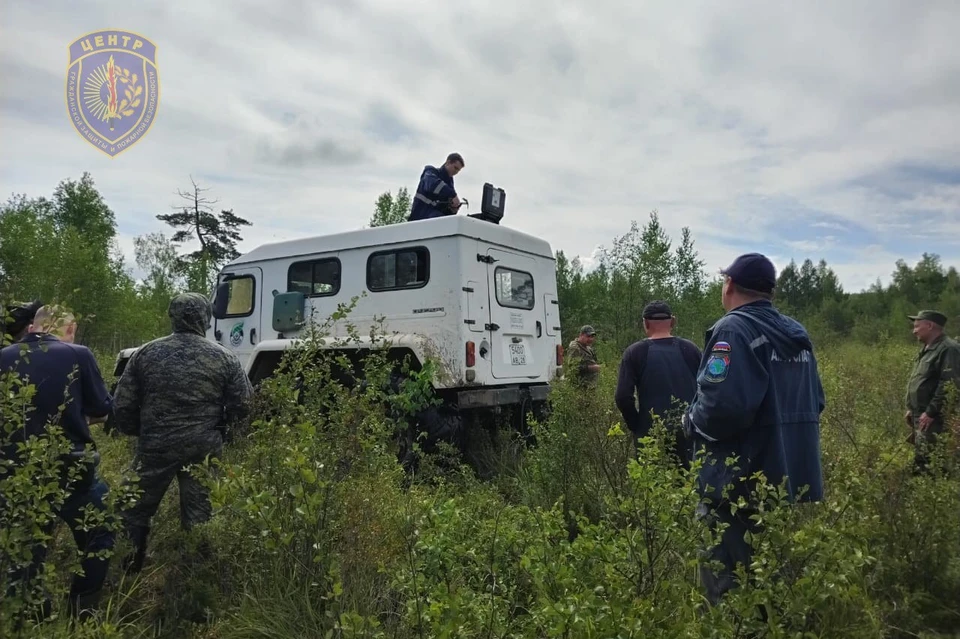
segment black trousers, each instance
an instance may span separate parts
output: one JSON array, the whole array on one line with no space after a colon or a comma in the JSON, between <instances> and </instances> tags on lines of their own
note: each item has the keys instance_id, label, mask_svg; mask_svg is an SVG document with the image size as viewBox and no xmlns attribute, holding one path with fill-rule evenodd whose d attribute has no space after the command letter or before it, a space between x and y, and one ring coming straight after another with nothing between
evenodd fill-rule
<instances>
[{"instance_id":1,"label":"black trousers","mask_svg":"<svg viewBox=\"0 0 960 639\"><path fill-rule=\"evenodd\" d=\"M700 577L710 604L717 605L724 594L739 586L735 572L738 563L748 568L752 560L753 548L745 537L747 533L757 533L762 529L749 517L757 512L750 508L740 509L732 515L728 504L715 509L701 502L697 509L697 516L704 519L711 530L716 530L719 524L729 524L722 533L720 543L704 552L704 558L707 562L718 561L723 565L717 570L705 563L700 565Z\"/></svg>"}]
</instances>

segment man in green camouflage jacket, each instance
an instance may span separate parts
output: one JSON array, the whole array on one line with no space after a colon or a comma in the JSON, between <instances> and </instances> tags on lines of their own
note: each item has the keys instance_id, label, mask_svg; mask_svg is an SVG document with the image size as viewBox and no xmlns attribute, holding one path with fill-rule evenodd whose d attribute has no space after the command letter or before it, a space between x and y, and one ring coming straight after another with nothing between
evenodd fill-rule
<instances>
[{"instance_id":1,"label":"man in green camouflage jacket","mask_svg":"<svg viewBox=\"0 0 960 639\"><path fill-rule=\"evenodd\" d=\"M598 382L600 367L593 346L596 339L597 331L591 326L587 325L582 327L577 338L570 342L566 351L566 357L575 376L576 382L590 386L594 385Z\"/></svg>"},{"instance_id":2,"label":"man in green camouflage jacket","mask_svg":"<svg viewBox=\"0 0 960 639\"><path fill-rule=\"evenodd\" d=\"M960 391L960 345L943 332L948 318L938 311L925 310L908 318L914 321L913 333L924 346L918 354L908 383L905 402L907 409L905 417L908 425L913 428L912 440L915 446L915 466L918 471L926 469L929 463L929 448L943 431L946 419L948 387Z\"/></svg>"},{"instance_id":3,"label":"man in green camouflage jacket","mask_svg":"<svg viewBox=\"0 0 960 639\"><path fill-rule=\"evenodd\" d=\"M225 430L236 420L244 419L249 412L252 388L236 354L204 337L212 316L211 302L197 293L176 295L169 305L173 333L143 345L132 356L117 386L115 397L115 419L120 433L138 437L134 464L143 493L137 503L124 513L124 523L137 553L128 568L136 572L142 568L151 519L175 476L179 483L181 525L185 530L210 518L211 510L208 492L184 467L221 455Z\"/></svg>"}]
</instances>

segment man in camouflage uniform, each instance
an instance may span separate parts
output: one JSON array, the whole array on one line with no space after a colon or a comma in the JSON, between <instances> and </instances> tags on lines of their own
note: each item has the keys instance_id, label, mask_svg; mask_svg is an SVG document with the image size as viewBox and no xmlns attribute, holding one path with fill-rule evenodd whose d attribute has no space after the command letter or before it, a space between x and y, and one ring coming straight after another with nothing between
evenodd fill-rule
<instances>
[{"instance_id":1,"label":"man in camouflage uniform","mask_svg":"<svg viewBox=\"0 0 960 639\"><path fill-rule=\"evenodd\" d=\"M581 328L578 338L570 342L567 348L567 358L570 363L575 365L574 371L578 382L591 386L596 384L599 376L600 365L593 348L597 333L591 325L586 325Z\"/></svg>"},{"instance_id":2,"label":"man in camouflage uniform","mask_svg":"<svg viewBox=\"0 0 960 639\"><path fill-rule=\"evenodd\" d=\"M124 522L137 553L128 568L138 572L143 566L150 521L175 476L179 483L181 525L185 530L210 518L211 510L208 491L191 476L185 467L221 455L225 431L231 422L245 418L249 411L252 388L236 354L204 337L212 316L211 303L198 293L176 295L168 307L174 333L145 344L132 356L117 386L115 398L115 418L119 432L138 437L135 465L143 493L138 502L124 514Z\"/></svg>"},{"instance_id":3,"label":"man in camouflage uniform","mask_svg":"<svg viewBox=\"0 0 960 639\"><path fill-rule=\"evenodd\" d=\"M948 387L953 386L955 390L960 390L960 345L943 332L948 317L936 310L924 310L908 318L913 321L913 333L924 346L918 354L907 387L905 404L907 408L905 418L907 423L913 430L911 438L915 446L915 472L925 471L929 463L929 451L944 430Z\"/></svg>"}]
</instances>

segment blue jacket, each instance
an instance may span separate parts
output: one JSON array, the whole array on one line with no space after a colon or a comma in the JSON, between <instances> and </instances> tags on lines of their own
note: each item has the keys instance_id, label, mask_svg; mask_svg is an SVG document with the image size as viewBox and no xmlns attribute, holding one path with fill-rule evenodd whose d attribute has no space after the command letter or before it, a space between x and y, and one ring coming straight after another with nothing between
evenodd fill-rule
<instances>
[{"instance_id":1,"label":"blue jacket","mask_svg":"<svg viewBox=\"0 0 960 639\"><path fill-rule=\"evenodd\" d=\"M797 321L780 313L769 301L758 301L740 307L725 315L707 331L697 380L698 390L687 411L687 419L698 457L706 455L699 479L701 494L719 505L725 485L733 483L729 498L748 497L753 484L749 478L760 470L770 484L779 485L785 477L790 500L819 501L823 496L819 421L826 402L811 341L804 327ZM724 459L738 455L737 462L728 466ZM805 485L807 489L801 498L797 493Z\"/></svg>"},{"instance_id":2,"label":"blue jacket","mask_svg":"<svg viewBox=\"0 0 960 639\"><path fill-rule=\"evenodd\" d=\"M18 342L0 349L0 374L15 372L26 383L33 384L36 388L32 404L26 416L26 423L12 434L10 446L3 449L3 456L16 460L16 444L32 436L42 435L47 429L47 423L57 417L61 404L67 403L58 421L67 439L72 442L75 450L82 450L87 444L94 445L86 417L101 418L112 412L113 401L107 389L94 356L88 348L63 342L53 335L33 332ZM71 382L69 375L75 376Z\"/></svg>"},{"instance_id":3,"label":"blue jacket","mask_svg":"<svg viewBox=\"0 0 960 639\"><path fill-rule=\"evenodd\" d=\"M429 165L424 167L413 201L409 221L413 221L440 217L454 214L444 203L457 195L454 186L454 180L442 166L438 168Z\"/></svg>"}]
</instances>

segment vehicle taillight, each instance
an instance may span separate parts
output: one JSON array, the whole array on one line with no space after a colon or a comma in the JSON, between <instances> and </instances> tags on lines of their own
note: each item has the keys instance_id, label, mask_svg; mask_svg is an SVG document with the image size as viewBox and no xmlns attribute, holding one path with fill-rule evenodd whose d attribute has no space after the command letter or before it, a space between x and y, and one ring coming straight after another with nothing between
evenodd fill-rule
<instances>
[{"instance_id":1,"label":"vehicle taillight","mask_svg":"<svg viewBox=\"0 0 960 639\"><path fill-rule=\"evenodd\" d=\"M564 350L562 345L559 343L556 347L556 364L558 367L563 365L563 358Z\"/></svg>"},{"instance_id":2,"label":"vehicle taillight","mask_svg":"<svg viewBox=\"0 0 960 639\"><path fill-rule=\"evenodd\" d=\"M471 367L475 366L475 343L469 340L466 344L466 366Z\"/></svg>"}]
</instances>

